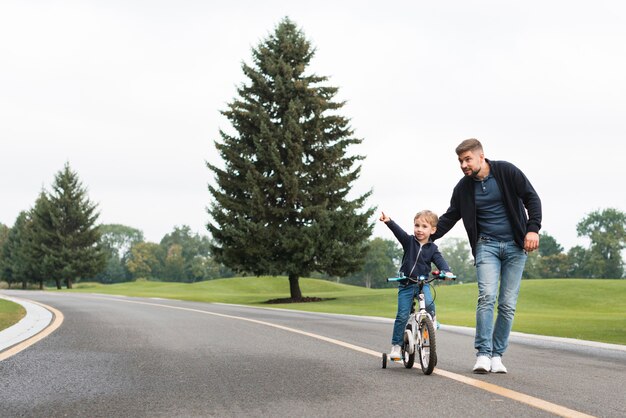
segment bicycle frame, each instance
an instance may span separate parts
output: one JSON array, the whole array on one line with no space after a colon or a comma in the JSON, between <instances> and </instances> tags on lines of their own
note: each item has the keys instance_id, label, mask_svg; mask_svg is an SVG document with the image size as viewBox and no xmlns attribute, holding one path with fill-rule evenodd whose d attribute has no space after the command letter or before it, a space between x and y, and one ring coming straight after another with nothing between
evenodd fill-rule
<instances>
[{"instance_id":1,"label":"bicycle frame","mask_svg":"<svg viewBox=\"0 0 626 418\"><path fill-rule=\"evenodd\" d=\"M409 324L412 332L410 332L410 352L412 355L415 350L416 339L413 338L415 333L414 330L417 330L417 338L421 338L419 326L420 322L427 317L430 321L434 321L432 317L426 310L425 298L423 291L424 281L420 280L418 287L419 290L416 296L418 304L418 311L415 310L415 300L413 301L413 305L411 309L410 315L405 328L405 336L409 330Z\"/></svg>"}]
</instances>

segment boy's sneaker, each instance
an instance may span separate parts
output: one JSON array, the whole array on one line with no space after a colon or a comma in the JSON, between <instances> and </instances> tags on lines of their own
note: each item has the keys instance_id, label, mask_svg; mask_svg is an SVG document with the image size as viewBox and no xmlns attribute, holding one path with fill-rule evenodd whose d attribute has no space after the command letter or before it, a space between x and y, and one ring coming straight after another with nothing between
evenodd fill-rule
<instances>
[{"instance_id":1,"label":"boy's sneaker","mask_svg":"<svg viewBox=\"0 0 626 418\"><path fill-rule=\"evenodd\" d=\"M496 356L498 357L492 357L491 360L491 370L489 370L493 373L507 373L507 368L503 365L502 360L500 356Z\"/></svg>"},{"instance_id":2,"label":"boy's sneaker","mask_svg":"<svg viewBox=\"0 0 626 418\"><path fill-rule=\"evenodd\" d=\"M473 373L481 374L485 374L490 372L492 368L491 358L485 355L479 355L473 368Z\"/></svg>"},{"instance_id":3,"label":"boy's sneaker","mask_svg":"<svg viewBox=\"0 0 626 418\"><path fill-rule=\"evenodd\" d=\"M440 324L438 320L437 322L436 316L433 316L433 323L435 330L439 330L440 328Z\"/></svg>"},{"instance_id":4,"label":"boy's sneaker","mask_svg":"<svg viewBox=\"0 0 626 418\"><path fill-rule=\"evenodd\" d=\"M390 354L390 359L394 361L400 360L402 358L401 349L400 345L393 345Z\"/></svg>"}]
</instances>

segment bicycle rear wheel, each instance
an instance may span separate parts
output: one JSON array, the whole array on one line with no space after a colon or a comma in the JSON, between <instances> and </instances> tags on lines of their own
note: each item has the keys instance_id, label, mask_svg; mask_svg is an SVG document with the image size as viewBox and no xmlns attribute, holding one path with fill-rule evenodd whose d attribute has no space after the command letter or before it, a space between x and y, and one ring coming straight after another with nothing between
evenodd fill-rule
<instances>
[{"instance_id":1,"label":"bicycle rear wheel","mask_svg":"<svg viewBox=\"0 0 626 418\"><path fill-rule=\"evenodd\" d=\"M419 333L418 348L421 367L424 374L429 375L432 373L437 362L436 349L436 342L434 325L429 317L425 316L421 318L419 325Z\"/></svg>"}]
</instances>

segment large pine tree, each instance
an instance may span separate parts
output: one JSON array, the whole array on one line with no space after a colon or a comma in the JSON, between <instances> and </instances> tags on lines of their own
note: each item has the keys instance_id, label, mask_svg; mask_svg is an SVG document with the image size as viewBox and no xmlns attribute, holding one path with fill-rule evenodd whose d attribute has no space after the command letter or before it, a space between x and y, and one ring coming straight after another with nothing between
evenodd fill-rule
<instances>
[{"instance_id":1,"label":"large pine tree","mask_svg":"<svg viewBox=\"0 0 626 418\"><path fill-rule=\"evenodd\" d=\"M100 233L99 228L96 224L99 214L96 210L98 206L89 200L86 189L82 185L77 175L66 162L64 169L56 174L50 194L42 193L33 209L34 223L34 237L38 248L43 254L43 264L42 268L47 278L56 280L57 288L61 288L61 280L65 280L67 287L71 288L73 282L82 278L93 277L104 269L106 261L106 253L100 245Z\"/></svg>"},{"instance_id":2,"label":"large pine tree","mask_svg":"<svg viewBox=\"0 0 626 418\"><path fill-rule=\"evenodd\" d=\"M362 140L354 137L348 120L337 112L345 104L334 100L338 88L324 85L328 78L305 72L315 52L310 43L292 21L285 17L273 32L252 51L252 65L242 64L243 71L248 80L238 88L238 95L223 112L236 132L231 135L220 129L221 140L214 143L224 162L223 168L206 163L215 176L216 186L210 185L209 190L213 198L209 212L214 222L206 225L214 238L213 254L220 262L237 271L273 275L288 274L291 297L294 301L302 298L298 278L315 271L336 275L345 275L360 269L364 258L366 241L371 234L372 225L369 221L374 210L362 208L371 192L353 198L349 196L353 182L359 177L361 155L347 154L350 146L360 144Z\"/></svg>"}]
</instances>

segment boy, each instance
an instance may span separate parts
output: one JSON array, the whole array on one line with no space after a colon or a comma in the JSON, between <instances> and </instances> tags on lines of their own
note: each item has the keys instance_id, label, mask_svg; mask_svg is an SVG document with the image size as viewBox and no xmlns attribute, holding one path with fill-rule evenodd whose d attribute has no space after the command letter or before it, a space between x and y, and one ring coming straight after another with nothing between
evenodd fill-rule
<instances>
[{"instance_id":1,"label":"boy","mask_svg":"<svg viewBox=\"0 0 626 418\"><path fill-rule=\"evenodd\" d=\"M435 233L438 220L438 216L430 210L424 210L417 213L414 218L414 234L410 235L382 212L380 220L388 226L402 246L404 252L400 271L406 278L417 278L421 276L428 276L431 272L431 263L434 263L441 272L450 272L449 266L434 243L430 242L430 235ZM390 358L395 361L401 359L401 344L403 340L404 329L409 317L414 298L418 291L418 284L408 280L400 282L398 293L398 308L393 330ZM436 325L435 312L435 307L430 290L430 286L424 286L423 291L427 309Z\"/></svg>"}]
</instances>

